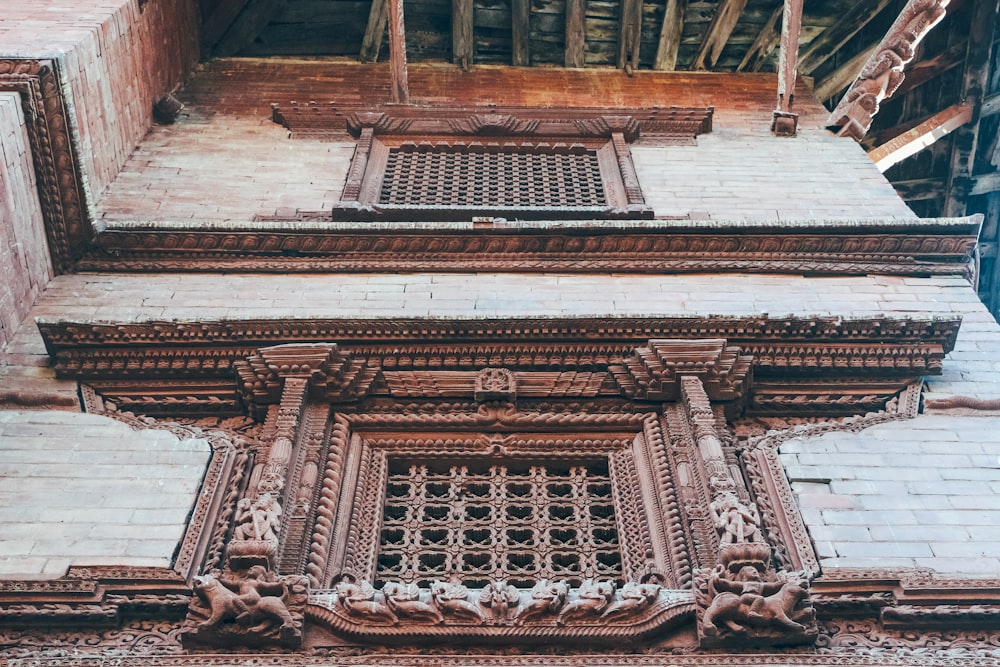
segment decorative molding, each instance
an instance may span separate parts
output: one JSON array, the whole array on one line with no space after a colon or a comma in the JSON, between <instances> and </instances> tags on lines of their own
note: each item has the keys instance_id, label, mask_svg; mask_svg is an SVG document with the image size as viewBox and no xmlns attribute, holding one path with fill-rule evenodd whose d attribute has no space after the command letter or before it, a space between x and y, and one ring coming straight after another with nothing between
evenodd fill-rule
<instances>
[{"instance_id":1,"label":"decorative molding","mask_svg":"<svg viewBox=\"0 0 1000 667\"><path fill-rule=\"evenodd\" d=\"M700 108L580 108L488 107L410 106L357 107L332 103L324 106L311 101L307 106L291 102L287 105L272 104L272 120L288 129L293 136L343 136L346 131L357 137L368 127L376 134L413 135L588 137L610 138L612 132L622 132L628 141L633 141L641 134L694 137L699 134L711 132L714 107Z\"/></svg>"},{"instance_id":2,"label":"decorative molding","mask_svg":"<svg viewBox=\"0 0 1000 667\"><path fill-rule=\"evenodd\" d=\"M58 274L71 270L76 259L83 255L92 240L94 232L88 215L83 180L75 153L71 132L69 114L63 102L59 78L55 60L44 60L0 58L0 92L11 91L20 94L38 186L38 192L53 269Z\"/></svg>"},{"instance_id":3,"label":"decorative molding","mask_svg":"<svg viewBox=\"0 0 1000 667\"><path fill-rule=\"evenodd\" d=\"M261 230L259 224L252 228L210 229L173 226L168 224L111 226L100 234L93 249L77 263L80 270L247 270L271 272L470 270L673 272L752 272L773 273L925 275L970 275L981 217L911 221L802 221L806 226L755 226L733 221L655 221L590 225L565 223L489 223L473 228L470 214L460 217L465 222L439 223L426 230L403 224L366 230L363 224L340 223L331 230L328 211L311 223L300 220L273 220L293 229ZM359 197L364 166L356 158L344 197ZM822 232L807 227L822 224Z\"/></svg>"}]
</instances>

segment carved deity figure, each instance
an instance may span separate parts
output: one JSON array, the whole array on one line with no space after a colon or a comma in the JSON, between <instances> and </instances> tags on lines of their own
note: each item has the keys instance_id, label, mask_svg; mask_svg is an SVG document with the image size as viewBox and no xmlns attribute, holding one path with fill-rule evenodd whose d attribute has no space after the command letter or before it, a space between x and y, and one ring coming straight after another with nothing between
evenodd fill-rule
<instances>
[{"instance_id":1,"label":"carved deity figure","mask_svg":"<svg viewBox=\"0 0 1000 667\"><path fill-rule=\"evenodd\" d=\"M192 603L192 616L196 618L205 617L194 626L195 635L207 632L220 636L241 637L258 640L273 636L285 645L301 640L301 631L288 607L291 597L304 605L306 593L300 591L294 596L290 590L288 582L267 571L263 566L256 565L249 568L244 575L218 576L212 574L196 577L194 588L197 597Z\"/></svg>"},{"instance_id":2,"label":"carved deity figure","mask_svg":"<svg viewBox=\"0 0 1000 667\"><path fill-rule=\"evenodd\" d=\"M246 498L240 500L237 507L234 540L277 541L280 528L281 507L270 493L264 493L253 500Z\"/></svg>"},{"instance_id":3,"label":"carved deity figure","mask_svg":"<svg viewBox=\"0 0 1000 667\"><path fill-rule=\"evenodd\" d=\"M531 590L531 601L519 609L515 617L518 623L536 620L550 614L557 612L563 605L569 593L570 587L568 583L563 581L553 582L543 579L538 581Z\"/></svg>"},{"instance_id":4,"label":"carved deity figure","mask_svg":"<svg viewBox=\"0 0 1000 667\"><path fill-rule=\"evenodd\" d=\"M337 595L337 600L340 606L348 615L375 622L397 624L399 621L394 612L384 603L376 600L376 592L371 584L365 581L359 581L350 575L344 575L340 580L335 582L334 589Z\"/></svg>"},{"instance_id":5,"label":"carved deity figure","mask_svg":"<svg viewBox=\"0 0 1000 667\"><path fill-rule=\"evenodd\" d=\"M642 583L633 581L625 584L619 592L621 599L611 604L601 615L601 619L607 621L620 621L639 614L651 605L657 598L661 589L661 585L654 583Z\"/></svg>"},{"instance_id":6,"label":"carved deity figure","mask_svg":"<svg viewBox=\"0 0 1000 667\"><path fill-rule=\"evenodd\" d=\"M711 600L704 612L701 627L703 633L708 636L718 636L721 630L720 625L737 635L753 635L765 631L781 631L803 633L807 628L794 619L796 606L807 594L807 586L804 581L792 579L765 581L759 570L751 565L744 566L734 575L729 574L723 565L719 565L712 572L708 582L708 593Z\"/></svg>"},{"instance_id":7,"label":"carved deity figure","mask_svg":"<svg viewBox=\"0 0 1000 667\"><path fill-rule=\"evenodd\" d=\"M719 533L722 544L733 544L756 541L759 530L759 519L756 510L753 506L748 507L742 504L734 492L724 488L721 494L709 506L715 526Z\"/></svg>"},{"instance_id":8,"label":"carved deity figure","mask_svg":"<svg viewBox=\"0 0 1000 667\"><path fill-rule=\"evenodd\" d=\"M473 604L468 601L469 591L467 587L457 582L434 581L430 587L431 598L439 610L447 616L463 621L482 622L484 618L483 612Z\"/></svg>"},{"instance_id":9,"label":"carved deity figure","mask_svg":"<svg viewBox=\"0 0 1000 667\"><path fill-rule=\"evenodd\" d=\"M560 626L570 621L598 615L606 609L615 595L616 586L614 582L608 581L595 582L591 579L583 582L578 591L579 598L567 604L560 613L556 621Z\"/></svg>"}]
</instances>

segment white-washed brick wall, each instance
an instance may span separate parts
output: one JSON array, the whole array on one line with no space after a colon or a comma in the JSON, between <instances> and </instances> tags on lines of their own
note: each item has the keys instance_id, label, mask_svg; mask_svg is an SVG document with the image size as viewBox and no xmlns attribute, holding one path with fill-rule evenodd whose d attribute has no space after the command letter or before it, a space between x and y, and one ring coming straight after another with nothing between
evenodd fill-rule
<instances>
[{"instance_id":1,"label":"white-washed brick wall","mask_svg":"<svg viewBox=\"0 0 1000 667\"><path fill-rule=\"evenodd\" d=\"M19 94L0 92L0 359L5 345L14 335L21 321L25 317L52 274L51 266L43 227L34 171Z\"/></svg>"},{"instance_id":2,"label":"white-washed brick wall","mask_svg":"<svg viewBox=\"0 0 1000 667\"><path fill-rule=\"evenodd\" d=\"M196 497L211 450L203 439L182 440L165 430L138 430L103 416L51 411L0 411L0 579L59 577L72 565L97 565L170 566Z\"/></svg>"}]
</instances>

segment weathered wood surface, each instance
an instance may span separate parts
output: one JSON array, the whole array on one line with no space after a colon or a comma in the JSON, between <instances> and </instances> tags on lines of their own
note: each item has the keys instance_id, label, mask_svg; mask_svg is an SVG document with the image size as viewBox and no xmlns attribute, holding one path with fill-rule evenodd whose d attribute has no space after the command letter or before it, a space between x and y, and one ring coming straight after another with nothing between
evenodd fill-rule
<instances>
[{"instance_id":1,"label":"weathered wood surface","mask_svg":"<svg viewBox=\"0 0 1000 667\"><path fill-rule=\"evenodd\" d=\"M722 0L708 29L703 36L698 52L693 62L692 69L709 69L716 64L731 35L734 30L747 3L747 0Z\"/></svg>"},{"instance_id":2,"label":"weathered wood surface","mask_svg":"<svg viewBox=\"0 0 1000 667\"><path fill-rule=\"evenodd\" d=\"M377 60L388 21L388 15L387 0L372 0L359 57L362 62L372 62Z\"/></svg>"},{"instance_id":3,"label":"weathered wood surface","mask_svg":"<svg viewBox=\"0 0 1000 667\"><path fill-rule=\"evenodd\" d=\"M878 169L882 172L906 158L918 152L970 122L973 114L972 104L965 103L954 105L940 112L913 128L902 133L868 153Z\"/></svg>"},{"instance_id":4,"label":"weathered wood surface","mask_svg":"<svg viewBox=\"0 0 1000 667\"><path fill-rule=\"evenodd\" d=\"M773 11L767 22L760 30L752 45L747 51L739 65L736 71L759 71L774 50L780 44L781 34L779 28L784 9L784 5L779 5Z\"/></svg>"},{"instance_id":5,"label":"weathered wood surface","mask_svg":"<svg viewBox=\"0 0 1000 667\"><path fill-rule=\"evenodd\" d=\"M225 57L237 54L256 39L263 32L266 27L287 5L287 0L250 0L222 36L213 51L215 55Z\"/></svg>"},{"instance_id":6,"label":"weathered wood surface","mask_svg":"<svg viewBox=\"0 0 1000 667\"><path fill-rule=\"evenodd\" d=\"M512 64L516 66L526 66L530 64L530 0L511 0Z\"/></svg>"},{"instance_id":7,"label":"weathered wood surface","mask_svg":"<svg viewBox=\"0 0 1000 667\"><path fill-rule=\"evenodd\" d=\"M566 67L585 67L585 20L587 0L566 0L565 54L564 63Z\"/></svg>"},{"instance_id":8,"label":"weathered wood surface","mask_svg":"<svg viewBox=\"0 0 1000 667\"><path fill-rule=\"evenodd\" d=\"M683 28L686 9L688 4L687 0L667 0L658 41L658 46L654 63L654 70L674 70L677 66L677 60Z\"/></svg>"},{"instance_id":9,"label":"weathered wood surface","mask_svg":"<svg viewBox=\"0 0 1000 667\"><path fill-rule=\"evenodd\" d=\"M892 0L859 0L850 11L842 15L837 22L825 30L805 47L800 55L798 67L800 72L804 74L812 74L818 67L824 63L886 8Z\"/></svg>"}]
</instances>

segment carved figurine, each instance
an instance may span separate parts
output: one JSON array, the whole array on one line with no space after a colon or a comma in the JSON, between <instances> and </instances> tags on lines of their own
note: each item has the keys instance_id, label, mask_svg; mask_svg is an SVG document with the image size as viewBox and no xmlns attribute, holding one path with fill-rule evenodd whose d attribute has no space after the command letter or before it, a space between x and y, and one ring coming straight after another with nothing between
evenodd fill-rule
<instances>
[{"instance_id":1,"label":"carved figurine","mask_svg":"<svg viewBox=\"0 0 1000 667\"><path fill-rule=\"evenodd\" d=\"M196 598L192 601L190 621L195 623L188 634L199 642L208 637L240 637L247 643L258 644L272 637L284 645L294 645L301 641L301 630L290 610L290 606L304 606L306 595L302 590L293 594L289 586L290 577L279 578L258 564L249 568L243 576L217 576L212 574L196 577L194 587ZM194 622L203 616L201 622Z\"/></svg>"},{"instance_id":2,"label":"carved figurine","mask_svg":"<svg viewBox=\"0 0 1000 667\"><path fill-rule=\"evenodd\" d=\"M397 624L399 619L387 605L375 600L376 593L372 585L365 581L358 581L352 576L343 574L339 581L335 582L334 588L339 604L348 615L375 622Z\"/></svg>"},{"instance_id":3,"label":"carved figurine","mask_svg":"<svg viewBox=\"0 0 1000 667\"><path fill-rule=\"evenodd\" d=\"M263 493L254 500L246 498L240 500L237 507L236 520L237 524L233 536L235 540L272 541L277 541L280 528L281 507L270 493Z\"/></svg>"},{"instance_id":4,"label":"carved figurine","mask_svg":"<svg viewBox=\"0 0 1000 667\"><path fill-rule=\"evenodd\" d=\"M469 589L460 583L450 583L442 581L437 581L432 583L430 587L431 599L440 611L446 616L451 616L461 621L484 622L484 615L476 606L468 601Z\"/></svg>"},{"instance_id":5,"label":"carved figurine","mask_svg":"<svg viewBox=\"0 0 1000 667\"><path fill-rule=\"evenodd\" d=\"M511 608L517 607L520 600L519 591L504 580L492 581L481 591L479 597L479 604L489 609L494 619L505 620Z\"/></svg>"},{"instance_id":6,"label":"carved figurine","mask_svg":"<svg viewBox=\"0 0 1000 667\"><path fill-rule=\"evenodd\" d=\"M568 622L591 616L596 616L602 613L608 606L614 596L616 585L610 581L596 582L587 579L580 587L578 593L578 599L566 605L559 614L557 618L557 624L562 625Z\"/></svg>"},{"instance_id":7,"label":"carved figurine","mask_svg":"<svg viewBox=\"0 0 1000 667\"><path fill-rule=\"evenodd\" d=\"M652 583L628 582L620 589L619 594L621 599L611 604L601 615L601 619L607 621L620 621L640 613L651 605L657 598L661 589L660 584Z\"/></svg>"},{"instance_id":8,"label":"carved figurine","mask_svg":"<svg viewBox=\"0 0 1000 667\"><path fill-rule=\"evenodd\" d=\"M415 584L405 584L394 582L387 582L382 589L382 593L390 610L399 618L407 618L422 622L430 622L434 624L442 623L444 619L442 613L434 607L420 600L421 589Z\"/></svg>"},{"instance_id":9,"label":"carved figurine","mask_svg":"<svg viewBox=\"0 0 1000 667\"><path fill-rule=\"evenodd\" d=\"M735 544L756 541L759 530L760 520L754 505L747 507L741 503L732 488L732 483L727 480L712 478L712 487L718 490L718 494L709 506L715 526L719 533L722 544Z\"/></svg>"},{"instance_id":10,"label":"carved figurine","mask_svg":"<svg viewBox=\"0 0 1000 667\"><path fill-rule=\"evenodd\" d=\"M569 585L565 582L550 582L543 578L535 584L531 591L531 601L517 612L515 619L518 623L536 620L544 616L556 613L563 605L569 592Z\"/></svg>"},{"instance_id":11,"label":"carved figurine","mask_svg":"<svg viewBox=\"0 0 1000 667\"><path fill-rule=\"evenodd\" d=\"M703 633L708 636L719 636L720 624L733 633L740 635L756 634L763 630L774 630L801 633L805 632L805 626L793 619L795 607L808 593L807 584L799 579L765 581L756 567L749 565L743 566L735 576L730 575L721 564L712 571L708 581L708 590L711 600L704 613L701 626Z\"/></svg>"}]
</instances>

